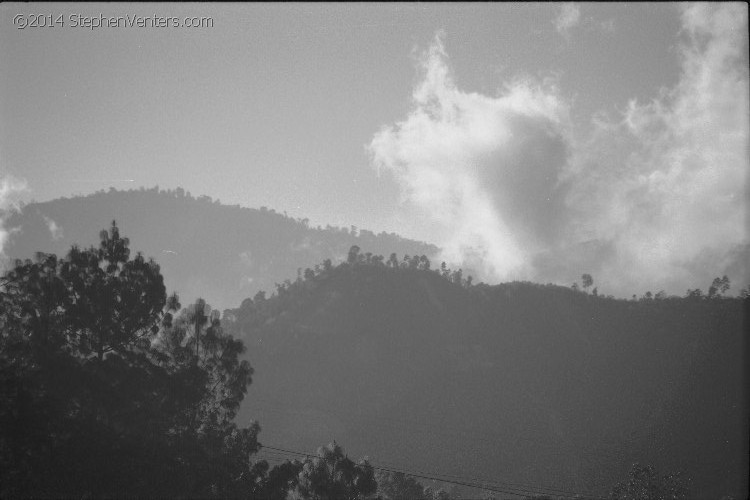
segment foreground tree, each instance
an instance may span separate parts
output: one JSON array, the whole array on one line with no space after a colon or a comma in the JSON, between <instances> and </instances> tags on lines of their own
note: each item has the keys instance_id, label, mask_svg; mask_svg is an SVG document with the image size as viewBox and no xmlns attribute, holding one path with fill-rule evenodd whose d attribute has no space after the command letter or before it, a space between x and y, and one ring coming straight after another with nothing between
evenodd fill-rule
<instances>
[{"instance_id":1,"label":"foreground tree","mask_svg":"<svg viewBox=\"0 0 750 500\"><path fill-rule=\"evenodd\" d=\"M286 500L291 492L296 488L299 480L299 474L302 470L302 462L295 460L291 461L287 460L281 464L276 466L269 470L269 464L265 461L261 461L255 464L250 475L255 480L250 490L250 498L261 500Z\"/></svg>"},{"instance_id":2,"label":"foreground tree","mask_svg":"<svg viewBox=\"0 0 750 500\"><path fill-rule=\"evenodd\" d=\"M319 447L315 456L301 460L286 461L270 469L267 462L263 461L254 464L250 475L253 479L253 483L249 490L251 498L259 500L283 500L290 498L305 500L356 500L372 498L378 487L373 469L365 459L355 463L346 456L341 448L334 442L325 447Z\"/></svg>"},{"instance_id":3,"label":"foreground tree","mask_svg":"<svg viewBox=\"0 0 750 500\"><path fill-rule=\"evenodd\" d=\"M162 318L161 313L166 304L166 292L159 267L151 258L147 262L139 252L134 259L130 259L129 240L121 237L114 220L109 230L100 232L101 243L99 249L90 248L84 251L74 246L61 266L60 275L68 287L71 301L67 310L73 331L81 349L94 351L101 360L106 352L117 350L157 331Z\"/></svg>"},{"instance_id":4,"label":"foreground tree","mask_svg":"<svg viewBox=\"0 0 750 500\"><path fill-rule=\"evenodd\" d=\"M152 349L155 361L174 380L179 382L171 394L174 422L171 431L181 436L183 449L189 450L186 460L191 471L189 490L200 496L240 496L251 488L249 456L258 450L257 435L260 429L256 422L241 430L233 421L250 383L253 371L248 362L239 358L245 349L243 343L226 334L221 326L218 311L210 308L203 299L198 299L194 304L182 310L170 326L163 328L154 339Z\"/></svg>"},{"instance_id":5,"label":"foreground tree","mask_svg":"<svg viewBox=\"0 0 750 500\"><path fill-rule=\"evenodd\" d=\"M376 474L376 479L378 487L377 492L378 498L384 500L428 500L433 497L425 493L425 488L415 479L400 472L380 471Z\"/></svg>"},{"instance_id":6,"label":"foreground tree","mask_svg":"<svg viewBox=\"0 0 750 500\"><path fill-rule=\"evenodd\" d=\"M365 459L355 463L344 455L342 448L334 442L327 446L318 448L316 457L308 458L302 463L302 469L298 476L298 481L296 493L303 498L314 500L356 500L365 498L375 492L377 488L373 469Z\"/></svg>"},{"instance_id":7,"label":"foreground tree","mask_svg":"<svg viewBox=\"0 0 750 500\"><path fill-rule=\"evenodd\" d=\"M39 253L34 261L19 262L0 282L0 498L39 497L183 496L214 497L240 496L249 488L249 455L257 450L258 424L242 429L232 422L253 372L247 363L239 360L243 345L224 333L216 314L209 312L210 326L190 333L189 309L172 320L180 306L176 296L167 297L158 265L138 254L131 260L127 238L121 238L114 222L109 232L102 232L100 249L81 250L74 247L65 259Z\"/></svg>"},{"instance_id":8,"label":"foreground tree","mask_svg":"<svg viewBox=\"0 0 750 500\"><path fill-rule=\"evenodd\" d=\"M634 464L629 473L627 481L619 483L611 490L610 495L611 500L678 500L687 499L689 495L689 480L685 478L679 473L672 473L660 476L654 467L650 465L642 467L638 464Z\"/></svg>"}]
</instances>

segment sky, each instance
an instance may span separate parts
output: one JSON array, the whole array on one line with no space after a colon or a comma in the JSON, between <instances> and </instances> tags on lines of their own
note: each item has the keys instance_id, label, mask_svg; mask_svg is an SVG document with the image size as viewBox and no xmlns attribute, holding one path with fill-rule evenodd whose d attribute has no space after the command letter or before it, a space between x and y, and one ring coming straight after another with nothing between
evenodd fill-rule
<instances>
[{"instance_id":1,"label":"sky","mask_svg":"<svg viewBox=\"0 0 750 500\"><path fill-rule=\"evenodd\" d=\"M5 4L0 4L0 206L88 193L107 188L178 187L231 204L271 208L311 222L392 232L440 245L444 260L470 268L488 282L518 279L569 284L587 271L604 292L627 296L650 289L682 294L688 286L706 288L714 276L729 273L737 289L750 281L748 242L748 14L746 4L593 3L401 4ZM210 18L210 27L153 26L153 18ZM148 26L127 25L139 16L152 18Z\"/></svg>"}]
</instances>

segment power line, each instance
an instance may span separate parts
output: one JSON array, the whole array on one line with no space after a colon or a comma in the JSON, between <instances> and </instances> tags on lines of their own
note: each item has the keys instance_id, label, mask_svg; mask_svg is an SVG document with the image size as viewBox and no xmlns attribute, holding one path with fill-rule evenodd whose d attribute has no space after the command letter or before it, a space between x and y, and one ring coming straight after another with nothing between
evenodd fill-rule
<instances>
[{"instance_id":1,"label":"power line","mask_svg":"<svg viewBox=\"0 0 750 500\"><path fill-rule=\"evenodd\" d=\"M538 490L499 485L497 482L471 482L467 479L461 480L459 476L446 476L436 473L432 474L393 467L386 467L372 462L371 467L378 470L390 472L399 472L414 477L464 486L485 491L509 494L517 496L523 496L545 494L549 494L549 492ZM560 493L569 494L568 492L551 493L559 496ZM592 499L598 497L588 497Z\"/></svg>"},{"instance_id":2,"label":"power line","mask_svg":"<svg viewBox=\"0 0 750 500\"><path fill-rule=\"evenodd\" d=\"M454 427L442 428L428 428L424 426L424 422L418 422L414 420L400 419L378 415L378 420L367 425L372 425L384 421L389 421L404 426L411 435L415 432L438 437L444 441L449 434L453 440L467 440L484 443L497 441L500 436L490 432L483 432L476 429L458 429ZM261 398L255 398L251 401L260 401L263 405L252 405L252 409L303 416L309 418L321 417L305 411L297 411L285 408L282 404L278 405L274 402ZM612 450L584 450L577 446L573 447L581 451L581 458L585 459L585 455L593 455L610 460L628 462L629 458L624 452ZM309 408L311 411L323 413L332 417L338 417L345 416L357 418L363 415L337 407L336 415L327 409ZM627 439L631 443L644 441L651 438L651 429L641 429L635 432L631 432ZM513 437L516 445L520 442L526 442L538 444L547 444L538 437L517 435ZM562 450L550 449L544 449L543 454L549 456L568 456L569 454ZM387 426L380 426L381 430L393 430ZM484 440L478 439L477 434L484 436Z\"/></svg>"},{"instance_id":3,"label":"power line","mask_svg":"<svg viewBox=\"0 0 750 500\"><path fill-rule=\"evenodd\" d=\"M487 485L493 486L494 485L502 487L511 487L525 493L558 495L563 494L570 494L569 490L564 490L556 488L537 486L535 491L533 486L527 484L502 481L491 480L484 478L466 477L444 473L433 473L417 470L408 470L401 466L383 462L378 459L378 467L385 467L396 470L402 471L411 475L420 474L441 477L440 481L449 482L442 478L448 478L467 481L472 481L481 486L476 487L484 490ZM282 456L287 457L282 452L270 451L266 451L266 453L277 453ZM272 458L279 460L277 455Z\"/></svg>"},{"instance_id":4,"label":"power line","mask_svg":"<svg viewBox=\"0 0 750 500\"><path fill-rule=\"evenodd\" d=\"M551 487L535 486L507 481L502 482L489 480L482 478L472 478L440 473L445 478L452 478L462 481L469 479L482 485L493 484L505 488L521 489L527 495L529 491L535 494L544 494L556 496L571 494L570 490ZM620 451L614 450L586 450L572 444L577 451L576 455L580 460L591 465L595 460L591 455L598 456L615 462L632 464L635 459ZM416 425L414 421L384 417L382 420L388 420L405 426L411 431L419 431L434 435L440 435L440 439L445 439L447 434L452 434L454 439L478 439L468 431L463 432L454 428L445 429L440 432ZM631 434L630 441L639 441L649 438L650 429L643 429ZM276 408L271 411L311 417L308 412L294 411L287 409ZM540 453L550 456L561 456L566 455L565 451L546 449ZM536 443L543 443L538 439L528 436L516 436L515 441L524 441ZM321 409L311 408L311 410L332 416L336 416L332 412ZM391 464L386 464L380 463L395 470L407 470L403 467ZM355 412L348 411L339 407L336 412L354 416ZM412 469L411 475L430 475L430 473ZM595 487L595 483L586 480L589 487ZM265 403L272 402L258 398L254 400ZM256 405L257 410L271 410ZM589 498L600 498L590 494ZM496 440L497 436L492 435L492 439ZM576 482L576 489L581 484ZM314 417L322 418L320 414ZM491 437L486 432L484 436Z\"/></svg>"},{"instance_id":5,"label":"power line","mask_svg":"<svg viewBox=\"0 0 750 500\"><path fill-rule=\"evenodd\" d=\"M520 496L549 494L553 491L558 493L551 493L558 495L562 494L572 498L594 499L598 500L604 498L599 496L587 495L558 489L541 487L533 489L529 486L522 488L498 481L488 481L484 483L473 481L470 479L438 473L430 473L418 471L412 471L395 467L386 467L374 464L369 465L374 469L389 472L401 473L414 477L463 486L498 493ZM307 457L315 456L316 454L266 445L262 445L261 450L265 449L277 451L287 455Z\"/></svg>"}]
</instances>

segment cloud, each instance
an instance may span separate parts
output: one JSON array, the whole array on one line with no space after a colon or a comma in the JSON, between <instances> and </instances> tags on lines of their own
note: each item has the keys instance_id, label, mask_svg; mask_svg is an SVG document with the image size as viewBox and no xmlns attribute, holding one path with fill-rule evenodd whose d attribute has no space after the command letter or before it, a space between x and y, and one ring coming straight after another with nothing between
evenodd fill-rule
<instances>
[{"instance_id":1,"label":"cloud","mask_svg":"<svg viewBox=\"0 0 750 500\"><path fill-rule=\"evenodd\" d=\"M580 8L579 4L572 2L566 2L561 5L561 9L559 15L552 21L558 33L567 39L569 39L571 30L580 23Z\"/></svg>"},{"instance_id":2,"label":"cloud","mask_svg":"<svg viewBox=\"0 0 750 500\"><path fill-rule=\"evenodd\" d=\"M612 280L633 287L645 281L683 292L688 284L705 287L715 275L734 265L737 280L748 281L747 269L739 269L729 256L740 255L747 242L747 227L744 217L748 199L747 185L749 124L747 54L747 10L738 4L711 5L691 4L682 12L683 33L686 39L681 48L682 73L678 84L648 103L632 102L616 121L598 120L595 132L586 142L575 147L576 155L572 162L576 189L569 193L568 205L579 208L578 238L589 236L603 242L610 242L615 250L602 265L602 271ZM711 255L714 266L707 265L706 255Z\"/></svg>"},{"instance_id":3,"label":"cloud","mask_svg":"<svg viewBox=\"0 0 750 500\"><path fill-rule=\"evenodd\" d=\"M5 229L3 224L4 220L11 210L18 209L18 195L27 190L26 182L9 175L0 178L0 265L5 266L7 258L3 252L4 245L8 238L10 233Z\"/></svg>"},{"instance_id":4,"label":"cloud","mask_svg":"<svg viewBox=\"0 0 750 500\"><path fill-rule=\"evenodd\" d=\"M42 216L49 230L53 240L56 241L62 239L63 233L62 227L58 226L54 220L46 216Z\"/></svg>"},{"instance_id":5,"label":"cloud","mask_svg":"<svg viewBox=\"0 0 750 500\"><path fill-rule=\"evenodd\" d=\"M593 274L601 291L622 295L645 292L645 286L681 294L689 287L706 287L714 276L728 273L739 289L750 277L746 263L750 261L746 222L749 125L747 51L747 11L738 4L689 4L682 12L681 76L678 84L645 103L631 101L620 115L612 119L599 115L592 117L593 131L584 135L574 128L568 116L570 105L553 81L512 80L494 97L461 91L456 85L440 36L420 59L421 77L412 94L412 108L404 120L382 128L368 145L374 167L391 172L402 190L402 207L430 239L442 247L444 260L477 269L483 279L498 280L518 278L569 283L585 272Z\"/></svg>"},{"instance_id":6,"label":"cloud","mask_svg":"<svg viewBox=\"0 0 750 500\"><path fill-rule=\"evenodd\" d=\"M489 275L502 276L522 275L527 265L525 254L547 246L557 230L557 222L563 214L564 188L558 181L567 156L566 124L569 120L567 105L558 98L554 81L540 83L518 80L507 84L500 95L493 97L460 91L454 82L440 36L421 59L422 80L413 93L413 109L406 120L377 132L369 147L376 168L391 171L402 187L404 201L416 209L441 244L446 260L456 262L465 261L468 254Z\"/></svg>"}]
</instances>

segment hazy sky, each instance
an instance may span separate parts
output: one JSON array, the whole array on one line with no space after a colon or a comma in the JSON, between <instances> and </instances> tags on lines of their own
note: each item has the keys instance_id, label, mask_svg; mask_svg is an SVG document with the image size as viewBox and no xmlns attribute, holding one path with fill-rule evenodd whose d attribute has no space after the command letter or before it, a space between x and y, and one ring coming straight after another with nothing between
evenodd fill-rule
<instances>
[{"instance_id":1,"label":"hazy sky","mask_svg":"<svg viewBox=\"0 0 750 500\"><path fill-rule=\"evenodd\" d=\"M599 273L602 283L630 280L635 287L647 272L666 287L705 286L702 270L714 275L727 268L747 280L747 269L737 263L747 241L748 101L748 24L746 4L327 4L2 4L0 17L0 199L44 200L107 188L176 187L250 207L267 206L318 224L350 225L424 239L444 247L446 258L482 268L486 276L565 281L586 271ZM213 28L127 27L129 16L211 17ZM62 16L64 26L17 29L18 15L28 23L30 15ZM83 16L123 17L120 27L74 27ZM721 261L708 272L705 263Z\"/></svg>"}]
</instances>

